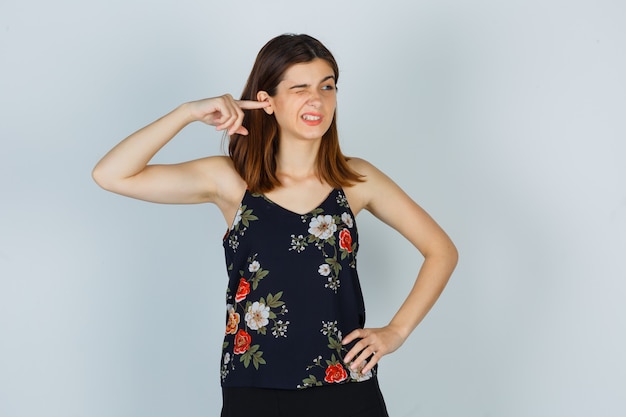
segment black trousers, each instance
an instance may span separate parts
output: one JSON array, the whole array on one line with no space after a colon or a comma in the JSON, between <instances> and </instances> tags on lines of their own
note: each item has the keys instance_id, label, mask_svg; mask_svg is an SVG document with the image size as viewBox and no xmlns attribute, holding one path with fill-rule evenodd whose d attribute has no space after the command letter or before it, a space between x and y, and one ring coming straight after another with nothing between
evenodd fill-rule
<instances>
[{"instance_id":1,"label":"black trousers","mask_svg":"<svg viewBox=\"0 0 626 417\"><path fill-rule=\"evenodd\" d=\"M267 389L261 388L223 388L223 405L221 417L367 417L389 417L386 408L376 377L368 381L294 390Z\"/></svg>"}]
</instances>

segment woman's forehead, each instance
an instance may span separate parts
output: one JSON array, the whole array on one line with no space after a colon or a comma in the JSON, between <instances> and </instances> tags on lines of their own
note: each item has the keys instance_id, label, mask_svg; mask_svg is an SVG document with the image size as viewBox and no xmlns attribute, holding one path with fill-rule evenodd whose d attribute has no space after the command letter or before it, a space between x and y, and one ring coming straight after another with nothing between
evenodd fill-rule
<instances>
[{"instance_id":1,"label":"woman's forehead","mask_svg":"<svg viewBox=\"0 0 626 417\"><path fill-rule=\"evenodd\" d=\"M283 75L282 81L300 83L305 81L310 82L322 82L330 77L334 80L336 75L330 64L325 60L317 58L310 62L294 64L287 69Z\"/></svg>"}]
</instances>

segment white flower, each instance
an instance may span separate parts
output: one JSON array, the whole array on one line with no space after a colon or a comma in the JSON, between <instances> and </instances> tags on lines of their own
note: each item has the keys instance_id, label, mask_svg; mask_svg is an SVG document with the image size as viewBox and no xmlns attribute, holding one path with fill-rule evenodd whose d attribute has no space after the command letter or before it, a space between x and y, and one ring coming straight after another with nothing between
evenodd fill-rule
<instances>
[{"instance_id":1,"label":"white flower","mask_svg":"<svg viewBox=\"0 0 626 417\"><path fill-rule=\"evenodd\" d=\"M327 276L331 273L331 269L329 265L327 264L324 264L320 265L318 270L319 274L323 276Z\"/></svg>"},{"instance_id":2,"label":"white flower","mask_svg":"<svg viewBox=\"0 0 626 417\"><path fill-rule=\"evenodd\" d=\"M357 380L355 381L360 382L368 380L372 377L372 371L370 370L366 373L365 374L361 373L362 369L364 368L367 363L366 361L363 361L359 367L355 370L350 369L350 376L352 380Z\"/></svg>"},{"instance_id":3,"label":"white flower","mask_svg":"<svg viewBox=\"0 0 626 417\"><path fill-rule=\"evenodd\" d=\"M341 220L349 227L347 228L352 228L353 226L353 220L351 216L351 215L346 212L344 212L341 216Z\"/></svg>"},{"instance_id":4,"label":"white flower","mask_svg":"<svg viewBox=\"0 0 626 417\"><path fill-rule=\"evenodd\" d=\"M291 236L291 246L289 250L294 250L298 253L300 253L306 249L307 243L306 238L302 235L295 236L293 233Z\"/></svg>"},{"instance_id":5,"label":"white flower","mask_svg":"<svg viewBox=\"0 0 626 417\"><path fill-rule=\"evenodd\" d=\"M231 248L235 251L236 251L239 245L238 239L237 235L231 235L228 240L228 243Z\"/></svg>"},{"instance_id":6,"label":"white flower","mask_svg":"<svg viewBox=\"0 0 626 417\"><path fill-rule=\"evenodd\" d=\"M249 266L249 271L253 273L259 270L260 266L260 263L257 261L253 261Z\"/></svg>"},{"instance_id":7,"label":"white flower","mask_svg":"<svg viewBox=\"0 0 626 417\"><path fill-rule=\"evenodd\" d=\"M328 283L325 284L325 287L330 289L337 293L337 291L340 286L340 280L336 277L329 276L328 279Z\"/></svg>"},{"instance_id":8,"label":"white flower","mask_svg":"<svg viewBox=\"0 0 626 417\"><path fill-rule=\"evenodd\" d=\"M281 337L287 337L286 333L290 322L288 321L283 322L282 320L278 320L272 329L272 333L276 338Z\"/></svg>"},{"instance_id":9,"label":"white flower","mask_svg":"<svg viewBox=\"0 0 626 417\"><path fill-rule=\"evenodd\" d=\"M322 321L322 328L320 331L325 335L336 333L338 331L337 326L337 321L330 321L328 322Z\"/></svg>"},{"instance_id":10,"label":"white flower","mask_svg":"<svg viewBox=\"0 0 626 417\"><path fill-rule=\"evenodd\" d=\"M331 215L318 215L318 216L310 220L308 232L314 235L315 237L326 240L326 239L330 238L337 229L337 225L335 224L334 220Z\"/></svg>"},{"instance_id":11,"label":"white flower","mask_svg":"<svg viewBox=\"0 0 626 417\"><path fill-rule=\"evenodd\" d=\"M258 302L254 302L253 304L249 306L248 310L245 316L245 320L249 328L254 330L258 330L262 328L268 324L269 320L268 321L269 316L270 308L264 304Z\"/></svg>"},{"instance_id":12,"label":"white flower","mask_svg":"<svg viewBox=\"0 0 626 417\"><path fill-rule=\"evenodd\" d=\"M241 217L243 212L241 207L240 206L236 214L235 218L231 227L231 230L235 228L239 223L240 222L242 217Z\"/></svg>"},{"instance_id":13,"label":"white flower","mask_svg":"<svg viewBox=\"0 0 626 417\"><path fill-rule=\"evenodd\" d=\"M226 352L224 356L223 364L224 362L224 364L228 364L230 361L230 353L228 352Z\"/></svg>"}]
</instances>

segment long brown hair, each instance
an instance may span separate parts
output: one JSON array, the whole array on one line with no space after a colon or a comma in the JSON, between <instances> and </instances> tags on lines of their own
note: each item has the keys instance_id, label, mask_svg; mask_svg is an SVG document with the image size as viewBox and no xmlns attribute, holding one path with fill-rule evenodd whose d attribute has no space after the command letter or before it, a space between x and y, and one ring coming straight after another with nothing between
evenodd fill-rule
<instances>
[{"instance_id":1,"label":"long brown hair","mask_svg":"<svg viewBox=\"0 0 626 417\"><path fill-rule=\"evenodd\" d=\"M274 116L262 111L244 110L243 126L250 132L246 136L235 134L230 137L229 154L237 171L246 182L250 191L259 193L268 192L281 184L276 175L276 162L275 157L279 144L279 127ZM257 91L266 91L270 96L274 96L286 70L294 64L306 63L318 58L325 60L333 68L336 83L339 76L338 66L330 51L319 40L307 35L284 34L273 38L260 50L241 96L241 100L257 100ZM316 160L318 176L336 189L361 181L362 176L350 168L345 157L340 150L335 113L330 126L323 136Z\"/></svg>"}]
</instances>

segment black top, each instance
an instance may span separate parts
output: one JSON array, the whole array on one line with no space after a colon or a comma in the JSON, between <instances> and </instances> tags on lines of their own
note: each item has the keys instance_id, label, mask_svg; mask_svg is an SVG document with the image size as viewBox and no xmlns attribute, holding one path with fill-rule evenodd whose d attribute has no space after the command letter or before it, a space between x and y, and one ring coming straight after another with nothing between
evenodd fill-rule
<instances>
[{"instance_id":1,"label":"black top","mask_svg":"<svg viewBox=\"0 0 626 417\"><path fill-rule=\"evenodd\" d=\"M229 281L226 297L227 309L227 321L221 365L222 387L253 387L291 389L350 382L359 382L371 378L372 373L351 372L342 359L351 346L341 346L342 336L365 325L365 312L362 294L356 270L356 255L358 247L358 236L353 214L342 190L333 190L319 207L304 215L295 213L276 204L263 195L246 192L236 216L223 241Z\"/></svg>"}]
</instances>

